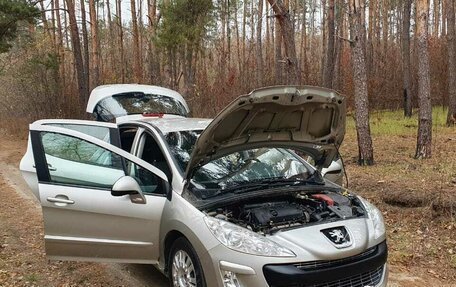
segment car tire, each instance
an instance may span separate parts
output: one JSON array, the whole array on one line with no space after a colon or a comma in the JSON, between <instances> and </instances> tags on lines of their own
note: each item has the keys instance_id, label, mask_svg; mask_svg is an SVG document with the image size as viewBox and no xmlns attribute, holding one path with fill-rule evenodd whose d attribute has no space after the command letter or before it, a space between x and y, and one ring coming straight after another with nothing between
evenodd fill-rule
<instances>
[{"instance_id":1,"label":"car tire","mask_svg":"<svg viewBox=\"0 0 456 287\"><path fill-rule=\"evenodd\" d=\"M205 287L207 286L205 282L204 275L200 261L194 249L188 240L183 237L180 237L174 241L171 247L168 259L168 274L169 282L171 287L185 287L189 286L200 287Z\"/></svg>"}]
</instances>

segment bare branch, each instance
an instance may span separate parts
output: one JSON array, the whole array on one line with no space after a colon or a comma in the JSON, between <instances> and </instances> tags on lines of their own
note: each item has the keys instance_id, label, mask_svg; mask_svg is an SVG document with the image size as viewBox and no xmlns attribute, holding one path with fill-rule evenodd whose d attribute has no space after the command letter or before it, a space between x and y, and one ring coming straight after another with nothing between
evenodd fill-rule
<instances>
[{"instance_id":1,"label":"bare branch","mask_svg":"<svg viewBox=\"0 0 456 287\"><path fill-rule=\"evenodd\" d=\"M350 39L345 38L339 35L335 35L340 39L346 41L350 43L353 43L354 41Z\"/></svg>"}]
</instances>

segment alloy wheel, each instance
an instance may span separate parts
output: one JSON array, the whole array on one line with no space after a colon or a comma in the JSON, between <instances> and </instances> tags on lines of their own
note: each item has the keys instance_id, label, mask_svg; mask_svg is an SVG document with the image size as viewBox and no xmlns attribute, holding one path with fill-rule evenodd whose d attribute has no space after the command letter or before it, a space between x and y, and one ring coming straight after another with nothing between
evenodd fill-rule
<instances>
[{"instance_id":1,"label":"alloy wheel","mask_svg":"<svg viewBox=\"0 0 456 287\"><path fill-rule=\"evenodd\" d=\"M178 287L190 287L197 286L196 274L194 265L188 253L182 250L179 250L174 254L172 266L172 271L171 269L172 274L173 286Z\"/></svg>"}]
</instances>

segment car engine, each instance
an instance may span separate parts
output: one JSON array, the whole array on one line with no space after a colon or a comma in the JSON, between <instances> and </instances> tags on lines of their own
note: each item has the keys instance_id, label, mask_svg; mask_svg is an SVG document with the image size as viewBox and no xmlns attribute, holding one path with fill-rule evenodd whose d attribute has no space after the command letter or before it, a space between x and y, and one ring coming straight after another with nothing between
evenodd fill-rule
<instances>
[{"instance_id":1,"label":"car engine","mask_svg":"<svg viewBox=\"0 0 456 287\"><path fill-rule=\"evenodd\" d=\"M299 227L303 225L332 220L343 219L364 216L365 212L361 204L357 198L349 194L344 195L334 192L311 193L310 194L302 193L293 194L270 198L260 198L247 200L241 203L238 203L206 211L208 215L234 223L261 234L271 234L283 229L289 229Z\"/></svg>"}]
</instances>

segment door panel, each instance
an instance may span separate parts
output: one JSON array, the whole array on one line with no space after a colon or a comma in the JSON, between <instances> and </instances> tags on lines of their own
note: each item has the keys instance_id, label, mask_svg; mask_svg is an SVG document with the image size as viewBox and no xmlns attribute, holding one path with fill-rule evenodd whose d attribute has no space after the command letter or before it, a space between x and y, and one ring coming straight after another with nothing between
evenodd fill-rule
<instances>
[{"instance_id":1,"label":"door panel","mask_svg":"<svg viewBox=\"0 0 456 287\"><path fill-rule=\"evenodd\" d=\"M31 126L31 138L38 173L40 200L43 211L45 233L46 253L52 259L153 263L157 261L159 253L159 232L162 209L167 199L163 187L166 182L166 176L154 167L126 152L100 139L73 130L37 124ZM133 204L128 195L117 197L112 196L110 190L115 181L126 174L135 178L146 193L146 204Z\"/></svg>"},{"instance_id":2,"label":"door panel","mask_svg":"<svg viewBox=\"0 0 456 287\"><path fill-rule=\"evenodd\" d=\"M139 263L155 263L158 256L158 236L161 214L166 198L158 196L146 195L147 200L146 204L135 204L131 202L129 196L113 197L108 190L85 188L77 188L70 186L62 186L50 184L39 184L40 188L45 230L46 253L50 259L83 260L90 261L109 261ZM54 198L63 195L72 200L75 204L59 204L48 201L49 198Z\"/></svg>"}]
</instances>

